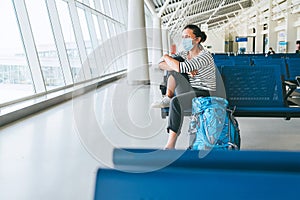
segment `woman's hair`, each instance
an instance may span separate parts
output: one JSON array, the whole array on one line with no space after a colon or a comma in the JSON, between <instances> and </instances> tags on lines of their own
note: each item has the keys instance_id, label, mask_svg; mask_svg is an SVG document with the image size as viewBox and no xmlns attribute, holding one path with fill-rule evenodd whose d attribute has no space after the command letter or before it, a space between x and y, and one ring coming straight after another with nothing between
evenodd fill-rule
<instances>
[{"instance_id":1,"label":"woman's hair","mask_svg":"<svg viewBox=\"0 0 300 200\"><path fill-rule=\"evenodd\" d=\"M205 32L201 31L201 30L198 26L191 24L186 26L185 25L184 31L185 29L189 29L193 30L193 34L197 35L196 36L196 37L200 37L201 38L200 43L205 42L207 38L207 34L206 36Z\"/></svg>"}]
</instances>

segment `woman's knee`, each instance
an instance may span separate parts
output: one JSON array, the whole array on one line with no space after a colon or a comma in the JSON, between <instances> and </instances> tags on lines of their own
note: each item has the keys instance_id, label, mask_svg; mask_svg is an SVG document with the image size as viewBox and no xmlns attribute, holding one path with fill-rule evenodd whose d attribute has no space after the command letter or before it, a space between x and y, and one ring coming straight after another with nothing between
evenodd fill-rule
<instances>
[{"instance_id":1,"label":"woman's knee","mask_svg":"<svg viewBox=\"0 0 300 200\"><path fill-rule=\"evenodd\" d=\"M178 105L178 101L179 103L178 98L179 97L175 96L171 99L170 104L171 107L174 106Z\"/></svg>"}]
</instances>

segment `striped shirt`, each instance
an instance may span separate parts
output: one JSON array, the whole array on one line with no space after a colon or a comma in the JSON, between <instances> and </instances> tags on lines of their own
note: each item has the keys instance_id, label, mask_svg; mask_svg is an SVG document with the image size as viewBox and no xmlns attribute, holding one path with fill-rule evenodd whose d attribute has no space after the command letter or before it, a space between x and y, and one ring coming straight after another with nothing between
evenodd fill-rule
<instances>
[{"instance_id":1,"label":"striped shirt","mask_svg":"<svg viewBox=\"0 0 300 200\"><path fill-rule=\"evenodd\" d=\"M216 91L216 73L214 60L210 52L206 50L201 46L199 47L203 49L201 51L198 55L191 59L187 59L188 53L188 51L182 51L177 53L172 57L180 56L186 60L184 62L180 62L179 65L180 73L186 73L191 72L198 69L198 73L193 77L189 74L189 81L192 87L204 90L215 91Z\"/></svg>"}]
</instances>

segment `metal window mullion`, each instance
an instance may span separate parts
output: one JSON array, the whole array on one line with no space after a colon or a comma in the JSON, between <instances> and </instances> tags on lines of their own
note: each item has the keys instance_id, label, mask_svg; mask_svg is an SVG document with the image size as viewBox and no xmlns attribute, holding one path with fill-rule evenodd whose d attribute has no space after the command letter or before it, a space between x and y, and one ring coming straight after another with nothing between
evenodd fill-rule
<instances>
[{"instance_id":1,"label":"metal window mullion","mask_svg":"<svg viewBox=\"0 0 300 200\"><path fill-rule=\"evenodd\" d=\"M82 2L86 5L90 6L90 4L89 0L83 0Z\"/></svg>"},{"instance_id":2,"label":"metal window mullion","mask_svg":"<svg viewBox=\"0 0 300 200\"><path fill-rule=\"evenodd\" d=\"M121 36L120 32L122 31L117 31L118 28L121 29L120 25L116 24L115 26L116 30L116 36L113 41L114 43L113 47L115 47L114 50L117 66L117 71L121 69L119 68L123 65L122 56L121 58L122 52L122 50L123 48L119 46L124 46L119 44L123 44L124 41L121 40Z\"/></svg>"},{"instance_id":3,"label":"metal window mullion","mask_svg":"<svg viewBox=\"0 0 300 200\"><path fill-rule=\"evenodd\" d=\"M119 13L119 21L123 24L125 24L125 20L127 17L126 15L125 17L125 12L122 8L122 6L120 0L115 0L116 2L115 1L116 8L116 12Z\"/></svg>"},{"instance_id":4,"label":"metal window mullion","mask_svg":"<svg viewBox=\"0 0 300 200\"><path fill-rule=\"evenodd\" d=\"M32 77L35 90L36 93L41 93L46 92L46 88L40 63L39 60L37 51L33 35L30 24L29 18L26 10L26 6L24 1L16 0L11 1L13 2L15 8L16 14L20 29L22 37L24 47L28 61Z\"/></svg>"},{"instance_id":5,"label":"metal window mullion","mask_svg":"<svg viewBox=\"0 0 300 200\"><path fill-rule=\"evenodd\" d=\"M110 36L109 41L108 41L110 45L108 46L109 48L108 53L109 51L109 55L111 58L111 63L112 71L114 68L116 72L117 70L117 64L116 60L115 60L117 56L116 54L114 42L115 38L115 29L114 27L115 25L113 21L107 20L108 29L109 33L106 34L109 36ZM103 0L103 3L105 11L109 16L113 17L112 9L111 8L110 4L110 0Z\"/></svg>"},{"instance_id":6,"label":"metal window mullion","mask_svg":"<svg viewBox=\"0 0 300 200\"><path fill-rule=\"evenodd\" d=\"M111 17L112 17L112 13L109 7L109 1L111 0L102 0L104 8L104 10L105 14Z\"/></svg>"},{"instance_id":7,"label":"metal window mullion","mask_svg":"<svg viewBox=\"0 0 300 200\"><path fill-rule=\"evenodd\" d=\"M106 49L104 47L107 42L108 38L108 33L106 31L104 21L105 20L102 15L97 15L98 23L102 40L100 45L99 46L97 50L98 51L100 52L100 57L102 61L102 74L100 75L103 75L105 71L107 66L105 65L109 63L108 56L108 52L104 50ZM95 6L97 7L98 5L96 4ZM100 4L99 5L100 7Z\"/></svg>"},{"instance_id":8,"label":"metal window mullion","mask_svg":"<svg viewBox=\"0 0 300 200\"><path fill-rule=\"evenodd\" d=\"M94 0L95 6L95 10L102 12L101 11L101 6L100 1L103 1L101 0L96 0L95 2Z\"/></svg>"},{"instance_id":9,"label":"metal window mullion","mask_svg":"<svg viewBox=\"0 0 300 200\"><path fill-rule=\"evenodd\" d=\"M101 37L103 41L107 40L108 38L108 36L105 31L104 17L103 17L99 15L97 15L99 25L100 29ZM101 6L100 1L101 0L95 2L96 11L97 10L101 10Z\"/></svg>"},{"instance_id":10,"label":"metal window mullion","mask_svg":"<svg viewBox=\"0 0 300 200\"><path fill-rule=\"evenodd\" d=\"M73 84L73 80L70 63L68 57L65 44L60 22L55 0L46 0L46 4L49 11L49 15L51 23L55 41L57 48L58 54L60 61L64 77L65 83L67 85Z\"/></svg>"},{"instance_id":11,"label":"metal window mullion","mask_svg":"<svg viewBox=\"0 0 300 200\"><path fill-rule=\"evenodd\" d=\"M95 49L95 54L98 61L97 60L99 72L100 77L102 75L104 71L105 57L105 52L103 50L103 45L102 47L103 41L103 40L100 28L99 21L99 15L97 14L92 14L93 21L96 32L96 39L97 45ZM99 40L98 38L97 29L99 33Z\"/></svg>"},{"instance_id":12,"label":"metal window mullion","mask_svg":"<svg viewBox=\"0 0 300 200\"><path fill-rule=\"evenodd\" d=\"M121 22L120 12L119 12L116 0L112 1L110 1L110 6L112 14L112 15L114 18L116 20L120 22Z\"/></svg>"},{"instance_id":13,"label":"metal window mullion","mask_svg":"<svg viewBox=\"0 0 300 200\"><path fill-rule=\"evenodd\" d=\"M117 50L115 49L119 48L119 44L117 42L116 44L117 38L115 27L115 23L113 23L113 22L108 24L110 34L108 35L111 35L110 41L111 45L111 49L110 47L112 57L113 57L112 61L113 61L112 65L115 69L116 72L118 68L117 60L116 59L119 55L117 54Z\"/></svg>"},{"instance_id":14,"label":"metal window mullion","mask_svg":"<svg viewBox=\"0 0 300 200\"><path fill-rule=\"evenodd\" d=\"M124 49L124 41L126 41L126 38L123 37L124 35L122 28L124 25L116 24L117 38L118 41L117 41L119 45L117 49L119 51L117 52L116 52L119 57L118 59L118 63L119 67L120 67L124 68L126 61L125 57L124 57L126 49L126 46ZM125 24L126 24L125 19L127 19L127 17L124 17L125 10L122 10L122 9L120 0L118 0L116 0L114 6L115 8L115 12L119 13L119 17L120 23ZM125 0L121 0L122 1L124 1Z\"/></svg>"},{"instance_id":15,"label":"metal window mullion","mask_svg":"<svg viewBox=\"0 0 300 200\"><path fill-rule=\"evenodd\" d=\"M128 0L118 0L120 5L121 11L122 9L123 17L124 21L123 22L127 27L128 25Z\"/></svg>"},{"instance_id":16,"label":"metal window mullion","mask_svg":"<svg viewBox=\"0 0 300 200\"><path fill-rule=\"evenodd\" d=\"M117 0L119 3L119 9L120 11L123 15L123 26L121 26L122 33L120 37L123 44L121 48L121 52L123 53L122 57L124 68L128 67L127 66L127 59L126 54L127 50L127 32L126 34L128 23L128 0ZM124 42L125 40L126 42Z\"/></svg>"},{"instance_id":17,"label":"metal window mullion","mask_svg":"<svg viewBox=\"0 0 300 200\"><path fill-rule=\"evenodd\" d=\"M97 76L100 76L101 66L100 66L101 61L99 56L96 50L97 50L98 44L99 46L97 36L94 24L92 14L91 12L85 11L85 14L89 31L91 41L93 49L93 54L95 58L97 71Z\"/></svg>"},{"instance_id":18,"label":"metal window mullion","mask_svg":"<svg viewBox=\"0 0 300 200\"><path fill-rule=\"evenodd\" d=\"M83 11L84 22L80 21L81 29L83 34L83 28L85 28L82 23L86 23L86 28L88 29L84 31L88 31L88 35L89 39L88 41L84 41L85 46L85 50L87 54L87 62L85 63L89 64L89 68L91 72L91 77L94 78L99 76L99 72L97 66L96 60L94 52L94 48L91 40L91 36L90 27L89 27L86 13L88 12L87 10L91 11L90 10L92 9L86 7L80 8L78 6L77 10L77 12L79 8L80 9ZM89 53L87 49L86 42L91 43L91 53ZM84 36L83 37L84 39Z\"/></svg>"},{"instance_id":19,"label":"metal window mullion","mask_svg":"<svg viewBox=\"0 0 300 200\"><path fill-rule=\"evenodd\" d=\"M107 65L105 66L105 70L106 72L110 72L110 70L113 65L112 66L112 61L113 59L111 38L109 21L105 19L104 18L104 23L106 23L108 29L104 28L105 34L107 36L107 40L105 41L103 46L104 48L105 54L107 61ZM109 67L111 68L108 68Z\"/></svg>"},{"instance_id":20,"label":"metal window mullion","mask_svg":"<svg viewBox=\"0 0 300 200\"><path fill-rule=\"evenodd\" d=\"M106 57L108 60L109 61L107 66L105 66L105 70L106 72L108 68L106 67L113 66L112 63L113 58L112 45L110 40L112 35L111 27L109 23L111 21L107 19L104 19L104 25L106 22L108 29L107 31L105 27L104 29L104 30L107 41L105 41L104 46L105 51L106 55ZM111 17L109 8L108 4L108 0L102 0L102 3L104 11L105 14ZM103 26L104 28L105 26L105 25Z\"/></svg>"},{"instance_id":21,"label":"metal window mullion","mask_svg":"<svg viewBox=\"0 0 300 200\"><path fill-rule=\"evenodd\" d=\"M73 25L75 37L76 43L77 41L79 51L79 55L81 62L85 80L91 79L91 73L89 65L88 58L84 42L83 34L81 30L80 20L77 12L77 8L74 1L70 1L69 3L69 7L70 11L71 19Z\"/></svg>"}]
</instances>

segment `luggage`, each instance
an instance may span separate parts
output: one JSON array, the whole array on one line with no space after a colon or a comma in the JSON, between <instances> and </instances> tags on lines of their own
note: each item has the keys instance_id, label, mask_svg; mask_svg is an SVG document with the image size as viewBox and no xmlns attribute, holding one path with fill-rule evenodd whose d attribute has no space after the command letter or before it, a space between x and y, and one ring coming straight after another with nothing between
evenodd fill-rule
<instances>
[{"instance_id":1,"label":"luggage","mask_svg":"<svg viewBox=\"0 0 300 200\"><path fill-rule=\"evenodd\" d=\"M192 137L194 134L194 139L191 144L190 149L197 150L240 150L240 132L237 120L235 118L233 115L233 111L228 109L228 102L226 99L219 97L197 97L192 100L192 113L191 120L189 126L189 133Z\"/></svg>"}]
</instances>

